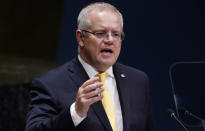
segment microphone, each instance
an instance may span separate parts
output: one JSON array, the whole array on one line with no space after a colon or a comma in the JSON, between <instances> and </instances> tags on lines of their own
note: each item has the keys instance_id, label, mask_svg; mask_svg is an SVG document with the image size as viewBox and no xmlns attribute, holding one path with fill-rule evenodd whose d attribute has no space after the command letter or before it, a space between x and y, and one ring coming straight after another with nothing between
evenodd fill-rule
<instances>
[{"instance_id":1,"label":"microphone","mask_svg":"<svg viewBox=\"0 0 205 131\"><path fill-rule=\"evenodd\" d=\"M200 121L201 121L202 125L203 131L205 131L205 120L204 120L196 115L187 110L185 107L181 107L180 109L179 107L179 112L180 112L185 115L188 115Z\"/></svg>"},{"instance_id":2,"label":"microphone","mask_svg":"<svg viewBox=\"0 0 205 131\"><path fill-rule=\"evenodd\" d=\"M170 116L170 117L175 119L185 130L185 131L189 131L185 126L176 116L173 110L172 109L168 109L168 113Z\"/></svg>"}]
</instances>

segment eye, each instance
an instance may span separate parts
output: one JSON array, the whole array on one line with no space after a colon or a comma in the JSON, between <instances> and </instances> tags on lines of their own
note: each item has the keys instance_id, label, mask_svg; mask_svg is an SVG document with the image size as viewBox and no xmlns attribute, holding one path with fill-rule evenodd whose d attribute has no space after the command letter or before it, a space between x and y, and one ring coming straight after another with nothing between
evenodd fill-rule
<instances>
[{"instance_id":1,"label":"eye","mask_svg":"<svg viewBox=\"0 0 205 131\"><path fill-rule=\"evenodd\" d=\"M116 37L120 37L121 35L121 33L117 32L111 34L113 35L111 36Z\"/></svg>"},{"instance_id":2,"label":"eye","mask_svg":"<svg viewBox=\"0 0 205 131\"><path fill-rule=\"evenodd\" d=\"M105 36L107 34L104 32L95 32L95 34L94 32L95 36L101 38Z\"/></svg>"}]
</instances>

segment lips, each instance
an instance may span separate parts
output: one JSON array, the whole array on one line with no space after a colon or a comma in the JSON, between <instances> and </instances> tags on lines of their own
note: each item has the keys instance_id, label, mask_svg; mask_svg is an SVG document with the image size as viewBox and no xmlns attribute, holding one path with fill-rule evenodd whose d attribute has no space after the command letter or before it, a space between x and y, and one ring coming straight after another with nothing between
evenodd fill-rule
<instances>
[{"instance_id":1,"label":"lips","mask_svg":"<svg viewBox=\"0 0 205 131\"><path fill-rule=\"evenodd\" d=\"M113 50L108 48L104 48L106 49L102 49L101 52L102 53L113 53Z\"/></svg>"}]
</instances>

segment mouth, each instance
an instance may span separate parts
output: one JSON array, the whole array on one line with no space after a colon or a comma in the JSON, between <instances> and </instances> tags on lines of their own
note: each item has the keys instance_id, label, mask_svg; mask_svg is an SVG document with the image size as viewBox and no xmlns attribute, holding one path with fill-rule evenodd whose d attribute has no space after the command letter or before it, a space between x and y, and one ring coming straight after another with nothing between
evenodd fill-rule
<instances>
[{"instance_id":1,"label":"mouth","mask_svg":"<svg viewBox=\"0 0 205 131\"><path fill-rule=\"evenodd\" d=\"M103 49L102 48L101 53L112 54L113 52L113 50L111 49Z\"/></svg>"}]
</instances>

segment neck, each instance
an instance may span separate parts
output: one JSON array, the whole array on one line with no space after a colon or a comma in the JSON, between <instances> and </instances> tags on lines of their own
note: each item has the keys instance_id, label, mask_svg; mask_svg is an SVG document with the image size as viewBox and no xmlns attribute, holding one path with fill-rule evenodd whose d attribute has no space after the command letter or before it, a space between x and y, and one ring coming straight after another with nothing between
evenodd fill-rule
<instances>
[{"instance_id":1,"label":"neck","mask_svg":"<svg viewBox=\"0 0 205 131\"><path fill-rule=\"evenodd\" d=\"M97 72L102 73L106 71L110 66L106 66L98 64L97 66L97 64L93 64L89 62L86 58L87 57L85 57L79 53L80 58L86 63L93 67Z\"/></svg>"}]
</instances>

